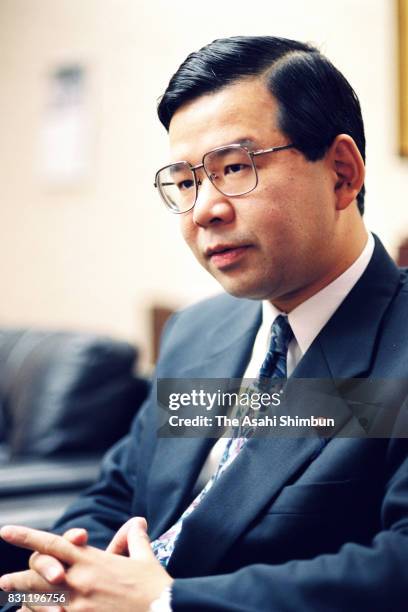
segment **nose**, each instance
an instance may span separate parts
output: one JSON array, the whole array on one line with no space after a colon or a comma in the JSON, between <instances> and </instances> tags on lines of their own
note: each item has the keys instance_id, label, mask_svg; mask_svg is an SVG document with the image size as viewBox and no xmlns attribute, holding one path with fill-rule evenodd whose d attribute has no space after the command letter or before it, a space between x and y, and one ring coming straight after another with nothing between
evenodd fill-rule
<instances>
[{"instance_id":1,"label":"nose","mask_svg":"<svg viewBox=\"0 0 408 612\"><path fill-rule=\"evenodd\" d=\"M233 205L229 198L217 190L207 176L200 176L197 199L193 211L193 220L196 225L205 227L211 224L218 223L229 223L233 221L235 214Z\"/></svg>"}]
</instances>

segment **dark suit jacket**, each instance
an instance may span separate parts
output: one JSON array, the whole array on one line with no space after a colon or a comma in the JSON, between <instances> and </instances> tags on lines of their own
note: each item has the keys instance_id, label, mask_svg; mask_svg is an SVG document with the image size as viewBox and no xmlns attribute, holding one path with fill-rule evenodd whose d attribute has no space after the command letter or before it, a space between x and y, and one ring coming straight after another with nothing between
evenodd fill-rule
<instances>
[{"instance_id":1,"label":"dark suit jacket","mask_svg":"<svg viewBox=\"0 0 408 612\"><path fill-rule=\"evenodd\" d=\"M408 439L399 438L383 439L333 438L322 448L320 437L250 439L235 461L186 521L167 569L175 579L172 608L191 612L208 610L300 612L408 611ZM155 405L155 386L128 437L116 445L105 458L100 482L79 499L59 522L58 532L74 525L88 528L93 544L104 548L117 528L132 515L146 515L151 539L158 537L178 518L191 499L192 489L213 440L158 438ZM408 345L408 286L406 274L396 268L377 239L374 254L367 270L305 354L292 376L302 378L319 377L328 379L362 377L387 380L384 386L393 420L401 424L407 415ZM178 313L167 326L156 374L160 378L240 377L244 372L261 319L260 303L224 295Z\"/></svg>"}]
</instances>

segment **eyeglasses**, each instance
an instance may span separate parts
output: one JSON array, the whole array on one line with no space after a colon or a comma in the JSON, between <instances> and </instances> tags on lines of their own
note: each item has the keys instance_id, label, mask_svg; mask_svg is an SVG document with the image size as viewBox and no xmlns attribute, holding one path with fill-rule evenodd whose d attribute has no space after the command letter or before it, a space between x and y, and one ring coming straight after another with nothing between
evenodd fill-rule
<instances>
[{"instance_id":1,"label":"eyeglasses","mask_svg":"<svg viewBox=\"0 0 408 612\"><path fill-rule=\"evenodd\" d=\"M258 173L253 159L257 156L293 148L294 144L289 144L253 151L240 144L234 144L214 149L204 154L201 164L193 166L186 161L175 162L162 168L156 173L154 186L158 189L160 195L167 208L173 213L177 214L186 213L194 207L198 194L198 188L203 182L197 178L197 170L204 169L206 175L216 189L225 196L242 196L254 190L258 183Z\"/></svg>"}]
</instances>

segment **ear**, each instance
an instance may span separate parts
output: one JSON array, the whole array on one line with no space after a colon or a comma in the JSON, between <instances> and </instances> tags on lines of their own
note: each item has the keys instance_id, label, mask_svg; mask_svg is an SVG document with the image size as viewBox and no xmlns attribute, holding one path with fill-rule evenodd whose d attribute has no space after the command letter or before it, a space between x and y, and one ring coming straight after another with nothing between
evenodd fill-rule
<instances>
[{"instance_id":1,"label":"ear","mask_svg":"<svg viewBox=\"0 0 408 612\"><path fill-rule=\"evenodd\" d=\"M365 168L363 160L356 144L352 137L346 134L340 134L334 140L327 153L327 158L334 173L335 177L336 210L344 210L355 200L364 183L365 173Z\"/></svg>"}]
</instances>

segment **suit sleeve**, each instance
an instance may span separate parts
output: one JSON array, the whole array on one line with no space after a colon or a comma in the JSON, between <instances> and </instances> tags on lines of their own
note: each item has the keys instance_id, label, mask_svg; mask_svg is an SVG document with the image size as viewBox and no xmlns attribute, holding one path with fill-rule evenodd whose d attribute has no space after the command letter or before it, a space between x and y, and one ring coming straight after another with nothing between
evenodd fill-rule
<instances>
[{"instance_id":1,"label":"suit sleeve","mask_svg":"<svg viewBox=\"0 0 408 612\"><path fill-rule=\"evenodd\" d=\"M107 452L102 462L100 477L95 485L86 490L68 509L55 525L52 531L62 533L72 527L82 527L88 529L90 545L105 549L119 527L133 515L146 515L145 502L145 485L157 439L156 428L155 389L154 386L134 420L129 435L122 439ZM170 332L178 315L174 315L166 325L162 346L166 347Z\"/></svg>"},{"instance_id":2,"label":"suit sleeve","mask_svg":"<svg viewBox=\"0 0 408 612\"><path fill-rule=\"evenodd\" d=\"M144 427L145 414L149 407L149 402L147 401L135 419L130 434L121 440L107 452L102 462L100 475L97 483L86 490L68 509L55 525L53 531L57 533L62 533L72 527L82 527L88 530L90 544L100 548L105 548L113 536L122 524L128 520L131 514L131 506L134 490L137 486L137 472L136 468L137 460L137 449Z\"/></svg>"},{"instance_id":3,"label":"suit sleeve","mask_svg":"<svg viewBox=\"0 0 408 612\"><path fill-rule=\"evenodd\" d=\"M382 510L382 529L369 545L365 546L350 542L342 546L336 554L323 554L312 559L291 561L281 565L253 564L230 574L206 577L175 579L172 591L172 607L174 612L205 611L257 612L261 611L282 612L343 612L405 612L408 608L408 475L407 440L392 440L390 445L393 467L383 501Z\"/></svg>"}]
</instances>

